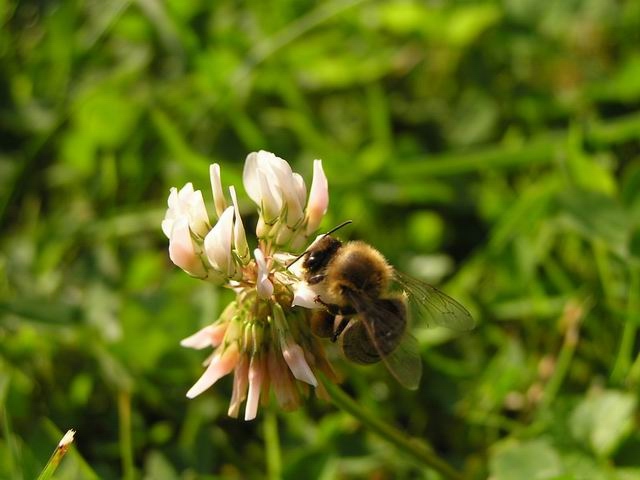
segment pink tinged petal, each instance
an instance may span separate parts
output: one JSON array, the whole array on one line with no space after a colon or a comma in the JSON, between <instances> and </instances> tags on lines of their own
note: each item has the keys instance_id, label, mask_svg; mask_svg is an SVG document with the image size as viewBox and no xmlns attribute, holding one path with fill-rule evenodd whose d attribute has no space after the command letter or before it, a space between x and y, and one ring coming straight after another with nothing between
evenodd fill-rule
<instances>
[{"instance_id":1,"label":"pink tinged petal","mask_svg":"<svg viewBox=\"0 0 640 480\"><path fill-rule=\"evenodd\" d=\"M249 382L249 386L246 406L245 409L245 421L252 420L256 417L259 404L260 396L266 369L263 360L259 360L257 357L253 356L250 362L248 377Z\"/></svg>"},{"instance_id":2,"label":"pink tinged petal","mask_svg":"<svg viewBox=\"0 0 640 480\"><path fill-rule=\"evenodd\" d=\"M239 357L239 353L237 347L233 344L227 348L224 352L215 354L204 373L185 395L189 398L194 398L212 386L218 380L232 371L238 363Z\"/></svg>"},{"instance_id":3,"label":"pink tinged petal","mask_svg":"<svg viewBox=\"0 0 640 480\"><path fill-rule=\"evenodd\" d=\"M213 268L230 276L235 272L231 250L233 234L233 223L234 209L231 205L223 213L216 224L206 236L204 242L204 247L206 255Z\"/></svg>"},{"instance_id":4,"label":"pink tinged petal","mask_svg":"<svg viewBox=\"0 0 640 480\"><path fill-rule=\"evenodd\" d=\"M249 358L245 355L242 354L235 368L232 395L228 411L228 415L233 418L237 418L240 408L241 403L245 400L247 392L248 380Z\"/></svg>"},{"instance_id":5,"label":"pink tinged petal","mask_svg":"<svg viewBox=\"0 0 640 480\"><path fill-rule=\"evenodd\" d=\"M327 210L329 201L328 188L328 182L323 170L321 160L314 160L314 172L310 191L308 204L306 209L308 221L307 228L307 234L310 234L318 228L323 217Z\"/></svg>"},{"instance_id":6,"label":"pink tinged petal","mask_svg":"<svg viewBox=\"0 0 640 480\"><path fill-rule=\"evenodd\" d=\"M169 241L169 256L173 263L191 275L197 277L202 278L206 277L206 271L199 256L196 254L192 240L187 218L182 218L174 222Z\"/></svg>"},{"instance_id":7,"label":"pink tinged petal","mask_svg":"<svg viewBox=\"0 0 640 480\"><path fill-rule=\"evenodd\" d=\"M250 261L250 254L245 231L239 209L235 189L232 185L229 189L233 204L235 214L234 233L234 244L236 252L245 265Z\"/></svg>"},{"instance_id":8,"label":"pink tinged petal","mask_svg":"<svg viewBox=\"0 0 640 480\"><path fill-rule=\"evenodd\" d=\"M220 169L219 164L215 163L210 166L210 177L213 195L214 204L217 217L220 217L224 211L228 207L224 195L221 180Z\"/></svg>"},{"instance_id":9,"label":"pink tinged petal","mask_svg":"<svg viewBox=\"0 0 640 480\"><path fill-rule=\"evenodd\" d=\"M282 350L283 357L290 369L296 379L303 381L317 387L318 383L304 356L304 352L301 346L289 340Z\"/></svg>"},{"instance_id":10,"label":"pink tinged petal","mask_svg":"<svg viewBox=\"0 0 640 480\"><path fill-rule=\"evenodd\" d=\"M256 283L257 292L259 297L266 299L270 298L273 293L274 287L268 277L269 273L268 266L262 250L258 248L254 250L254 255L258 269Z\"/></svg>"},{"instance_id":11,"label":"pink tinged petal","mask_svg":"<svg viewBox=\"0 0 640 480\"><path fill-rule=\"evenodd\" d=\"M202 349L208 347L216 347L221 343L227 328L227 323L219 323L221 324L210 325L202 329L190 336L180 341L180 345L184 347L196 349Z\"/></svg>"},{"instance_id":12,"label":"pink tinged petal","mask_svg":"<svg viewBox=\"0 0 640 480\"><path fill-rule=\"evenodd\" d=\"M283 410L293 410L300 404L298 392L294 385L292 376L282 358L282 357L276 354L274 349L271 349L268 356L268 369L272 387L278 403Z\"/></svg>"}]
</instances>

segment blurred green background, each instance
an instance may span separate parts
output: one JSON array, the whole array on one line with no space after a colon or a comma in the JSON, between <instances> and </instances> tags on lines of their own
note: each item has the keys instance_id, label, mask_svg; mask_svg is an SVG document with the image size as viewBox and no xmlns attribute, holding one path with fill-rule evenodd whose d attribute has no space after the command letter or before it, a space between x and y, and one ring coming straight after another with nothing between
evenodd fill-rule
<instances>
[{"instance_id":1,"label":"blurred green background","mask_svg":"<svg viewBox=\"0 0 640 480\"><path fill-rule=\"evenodd\" d=\"M191 181L210 199L208 164L220 162L224 184L241 188L242 165L247 152L263 148L286 158L310 183L312 159L323 158L332 200L323 228L351 218L355 223L340 236L363 239L378 247L399 268L439 286L466 305L479 321L476 330L461 336L437 329L418 329L425 371L419 392L402 391L381 367L355 368L330 349L333 362L345 377L344 388L370 411L431 444L441 456L472 479L640 479L640 436L638 429L640 277L640 2L631 0L339 1L43 1L0 0L0 479L35 479L64 430L75 427L78 442L58 471L58 479L171 479L264 478L268 471L265 449L280 457L283 478L364 479L438 478L330 404L312 398L294 414L261 409L257 421L246 423L225 416L232 383L227 378L193 401L184 394L200 375L205 354L180 348L179 340L212 321L228 299L225 293L191 278L170 263L161 224L169 188ZM248 230L256 223L254 208L243 193L241 204Z\"/></svg>"}]
</instances>

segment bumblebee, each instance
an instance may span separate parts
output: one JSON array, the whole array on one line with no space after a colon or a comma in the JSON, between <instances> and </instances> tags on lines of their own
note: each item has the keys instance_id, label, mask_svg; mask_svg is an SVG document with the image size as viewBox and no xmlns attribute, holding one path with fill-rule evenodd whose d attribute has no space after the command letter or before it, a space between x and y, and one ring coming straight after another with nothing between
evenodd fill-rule
<instances>
[{"instance_id":1,"label":"bumblebee","mask_svg":"<svg viewBox=\"0 0 640 480\"><path fill-rule=\"evenodd\" d=\"M467 310L455 300L428 284L396 271L378 250L361 241L352 241L344 243L330 235L336 228L318 239L308 250L301 255L304 279L318 295L315 300L319 307L312 315L311 328L316 335L338 341L346 358L360 364L372 364L382 361L394 377L404 386L415 390L419 384L422 368L417 340L408 332L409 306L413 305L418 314L431 323L462 331L473 328L474 320ZM397 293L391 290L391 285L398 285L401 289Z\"/></svg>"}]
</instances>

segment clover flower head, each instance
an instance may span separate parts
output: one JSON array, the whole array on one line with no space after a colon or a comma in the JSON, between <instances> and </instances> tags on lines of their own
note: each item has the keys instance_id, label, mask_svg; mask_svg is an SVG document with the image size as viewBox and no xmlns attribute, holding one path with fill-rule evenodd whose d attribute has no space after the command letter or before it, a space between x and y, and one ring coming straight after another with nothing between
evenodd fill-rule
<instances>
[{"instance_id":1,"label":"clover flower head","mask_svg":"<svg viewBox=\"0 0 640 480\"><path fill-rule=\"evenodd\" d=\"M308 245L310 237L317 229L328 207L328 184L320 160L314 160L312 184L308 195L303 177L294 172L286 161L269 152L260 151L248 154L244 167L243 182L248 196L257 205L259 214L256 228L257 248L250 250L234 187L229 188L230 203L224 195L219 164L210 165L210 174L216 223L211 223L201 192L188 183L181 189L171 188L162 229L169 240L169 255L173 263L194 277L233 289L237 298L226 307L218 319L182 341L181 345L194 349L214 348L213 352L205 362L206 370L186 394L190 398L198 396L225 375L234 372L233 389L228 414L236 418L244 401L244 419L250 420L256 417L259 404L268 400L268 393L271 388L280 406L287 410L296 408L312 386L320 396L325 394L316 377L319 370L332 379L336 379L320 343L309 331L309 309L318 308L302 277L300 267L288 268L289 262L295 257L292 253Z\"/></svg>"}]
</instances>

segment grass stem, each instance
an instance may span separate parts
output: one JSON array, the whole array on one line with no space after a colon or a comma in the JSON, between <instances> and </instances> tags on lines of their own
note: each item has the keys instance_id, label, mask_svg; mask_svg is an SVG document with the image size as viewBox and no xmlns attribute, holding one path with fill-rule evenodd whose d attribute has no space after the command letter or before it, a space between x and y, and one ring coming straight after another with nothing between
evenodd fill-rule
<instances>
[{"instance_id":1,"label":"grass stem","mask_svg":"<svg viewBox=\"0 0 640 480\"><path fill-rule=\"evenodd\" d=\"M265 414L263 428L264 426L264 434L266 450L266 460L269 480L279 480L281 477L281 456L277 421L276 415L272 409L268 409Z\"/></svg>"},{"instance_id":2,"label":"grass stem","mask_svg":"<svg viewBox=\"0 0 640 480\"><path fill-rule=\"evenodd\" d=\"M74 430L68 430L60 441L41 473L37 478L37 480L46 480L51 479L62 459L68 451L70 446L73 441L75 432Z\"/></svg>"},{"instance_id":3,"label":"grass stem","mask_svg":"<svg viewBox=\"0 0 640 480\"><path fill-rule=\"evenodd\" d=\"M632 370L632 359L634 350L634 346L640 320L640 315L638 310L640 307L640 270L637 266L632 264L629 269L629 274L630 278L625 318L620 344L612 370L611 377L614 382L619 383L629 380L629 376Z\"/></svg>"},{"instance_id":4,"label":"grass stem","mask_svg":"<svg viewBox=\"0 0 640 480\"><path fill-rule=\"evenodd\" d=\"M135 480L135 473L133 457L132 437L131 428L131 395L129 391L121 390L118 394L119 431L119 443L121 460L123 475L123 479L128 480Z\"/></svg>"},{"instance_id":5,"label":"grass stem","mask_svg":"<svg viewBox=\"0 0 640 480\"><path fill-rule=\"evenodd\" d=\"M420 463L438 472L445 478L452 480L463 480L464 476L438 456L433 450L422 441L408 436L399 430L369 413L331 381L320 375L321 381L335 405L350 414L372 431L418 461Z\"/></svg>"}]
</instances>

